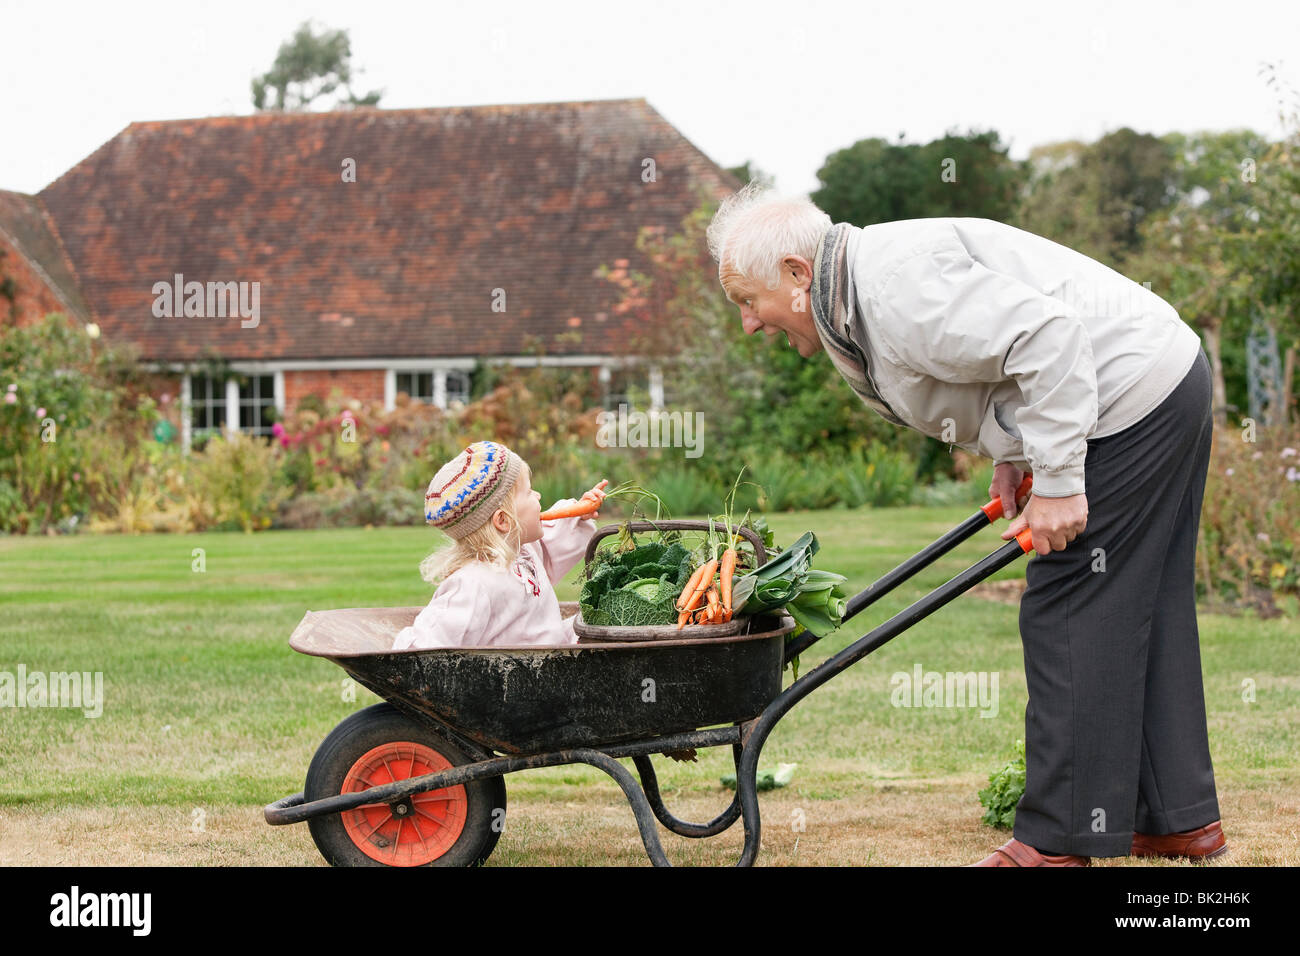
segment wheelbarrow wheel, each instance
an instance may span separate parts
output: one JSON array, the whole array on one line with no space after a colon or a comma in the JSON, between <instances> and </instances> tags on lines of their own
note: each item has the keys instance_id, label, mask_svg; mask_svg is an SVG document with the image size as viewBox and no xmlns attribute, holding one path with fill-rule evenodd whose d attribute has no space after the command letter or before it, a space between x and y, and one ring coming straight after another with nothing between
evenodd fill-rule
<instances>
[{"instance_id":1,"label":"wheelbarrow wheel","mask_svg":"<svg viewBox=\"0 0 1300 956\"><path fill-rule=\"evenodd\" d=\"M505 788L501 777L414 795L396 804L379 803L307 820L314 842L325 859L334 866L471 866L484 862L496 844L504 818ZM304 795L307 802L468 764L472 760L447 740L412 721L389 704L381 703L363 709L341 722L318 748L307 773Z\"/></svg>"}]
</instances>

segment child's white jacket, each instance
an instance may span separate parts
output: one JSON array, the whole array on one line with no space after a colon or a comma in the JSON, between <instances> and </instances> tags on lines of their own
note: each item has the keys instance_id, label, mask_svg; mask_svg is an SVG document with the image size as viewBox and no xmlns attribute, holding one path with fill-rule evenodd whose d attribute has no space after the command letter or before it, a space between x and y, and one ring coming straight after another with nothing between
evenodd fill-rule
<instances>
[{"instance_id":1,"label":"child's white jacket","mask_svg":"<svg viewBox=\"0 0 1300 956\"><path fill-rule=\"evenodd\" d=\"M416 617L412 625L397 633L392 649L413 648L576 644L572 618L562 619L553 583L559 581L583 556L597 523L589 517L573 517L542 522L543 538L523 545L513 568L508 572L477 561L464 566L443 579L429 604ZM578 499L562 499L551 508L574 504Z\"/></svg>"}]
</instances>

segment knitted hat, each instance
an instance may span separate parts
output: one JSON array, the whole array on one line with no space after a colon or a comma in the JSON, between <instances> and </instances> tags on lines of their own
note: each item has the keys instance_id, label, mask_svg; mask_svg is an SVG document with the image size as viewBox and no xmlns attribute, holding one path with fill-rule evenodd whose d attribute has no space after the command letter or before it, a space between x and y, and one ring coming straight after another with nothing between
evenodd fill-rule
<instances>
[{"instance_id":1,"label":"knitted hat","mask_svg":"<svg viewBox=\"0 0 1300 956\"><path fill-rule=\"evenodd\" d=\"M429 484L425 498L426 521L458 540L481 528L510 495L523 469L522 459L504 445L490 441L480 441L467 446L458 456L442 466Z\"/></svg>"}]
</instances>

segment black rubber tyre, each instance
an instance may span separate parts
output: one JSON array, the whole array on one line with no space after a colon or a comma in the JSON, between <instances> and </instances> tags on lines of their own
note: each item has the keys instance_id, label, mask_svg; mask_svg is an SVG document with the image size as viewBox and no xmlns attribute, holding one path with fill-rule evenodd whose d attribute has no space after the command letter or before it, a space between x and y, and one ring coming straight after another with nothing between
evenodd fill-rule
<instances>
[{"instance_id":1,"label":"black rubber tyre","mask_svg":"<svg viewBox=\"0 0 1300 956\"><path fill-rule=\"evenodd\" d=\"M339 794L349 773L370 751L386 745L415 744L428 748L456 767L472 762L463 752L442 737L417 724L388 703L379 703L352 714L335 728L316 751L307 774L304 793L307 802ZM345 824L342 814L330 814L307 820L312 838L325 860L335 866L427 865L436 866L471 866L485 862L500 836L500 822L495 830L492 821L504 819L505 783L500 777L463 784L466 804L463 825L454 842L426 864L388 864L365 853ZM374 847L388 847L388 843L379 835ZM372 847L372 851L381 855L386 851Z\"/></svg>"},{"instance_id":2,"label":"black rubber tyre","mask_svg":"<svg viewBox=\"0 0 1300 956\"><path fill-rule=\"evenodd\" d=\"M503 832L506 816L506 789L504 776L500 776L483 781L493 787L493 793L491 805L493 809L489 823L489 836L476 862L478 864L485 862L495 848Z\"/></svg>"}]
</instances>

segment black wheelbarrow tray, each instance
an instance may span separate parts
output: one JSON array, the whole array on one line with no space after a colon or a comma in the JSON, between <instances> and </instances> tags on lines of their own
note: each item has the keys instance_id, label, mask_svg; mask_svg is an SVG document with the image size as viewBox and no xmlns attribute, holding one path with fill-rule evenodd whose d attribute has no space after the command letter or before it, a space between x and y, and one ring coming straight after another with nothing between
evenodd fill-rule
<instances>
[{"instance_id":1,"label":"black wheelbarrow tray","mask_svg":"<svg viewBox=\"0 0 1300 956\"><path fill-rule=\"evenodd\" d=\"M306 821L319 851L333 865L464 866L486 861L503 831L506 803L504 775L530 769L580 763L599 767L615 779L631 804L646 851L654 865L667 865L654 820L675 834L695 838L717 835L742 818L745 838L738 865L752 865L758 854L761 833L756 778L760 750L778 720L802 698L921 619L1032 549L1028 530L782 689L783 666L818 640L810 631L788 640L796 624L786 613L752 616L747 633L722 638L589 643L575 645L391 650L392 639L422 608L359 608L307 613L289 641L296 651L330 659L385 701L359 711L338 725L315 752L303 791L266 806L266 821L275 826ZM671 815L662 801L650 755L730 745L738 784L730 805L708 823L689 823ZM848 601L845 621L1002 515L997 499ZM633 522L632 530L707 530L706 522ZM611 525L599 530L588 546L588 569L598 538L619 529ZM765 560L761 542L750 533L759 564ZM632 758L640 782L617 758ZM577 612L577 604L561 602L565 617Z\"/></svg>"}]
</instances>

